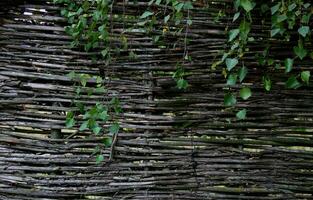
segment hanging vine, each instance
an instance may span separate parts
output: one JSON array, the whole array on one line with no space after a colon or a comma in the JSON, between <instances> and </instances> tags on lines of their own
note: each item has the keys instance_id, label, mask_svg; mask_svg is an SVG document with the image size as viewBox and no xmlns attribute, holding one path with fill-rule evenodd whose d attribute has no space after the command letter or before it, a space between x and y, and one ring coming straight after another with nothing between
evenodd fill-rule
<instances>
[{"instance_id":1,"label":"hanging vine","mask_svg":"<svg viewBox=\"0 0 313 200\"><path fill-rule=\"evenodd\" d=\"M308 85L310 80L310 71L305 70L297 74L292 73L296 61L301 61L306 58L313 59L311 34L311 30L313 9L311 4L304 0L277 0L269 1L235 0L233 6L220 10L214 21L218 24L221 18L231 18L231 23L226 27L227 43L226 48L217 60L211 66L212 70L220 69L226 80L224 104L227 109L235 112L238 120L245 120L247 113L246 109L237 110L236 105L238 101L238 95L244 102L251 97L253 92L249 85L260 84L256 82L245 83L249 71L245 64L250 57L250 45L257 40L265 45L263 51L256 55L254 61L265 72L260 79L266 92L270 91L273 84L269 71L283 72L282 77L289 76L285 83L286 89L296 89L304 85ZM108 67L115 59L114 52L120 52L121 48L126 51L128 47L128 39L123 35L124 31L139 30L149 37L160 49L169 47L165 38L169 35L184 36L182 41L177 41L183 48L182 58L176 63L176 70L172 76L179 89L186 89L190 86L186 78L187 74L184 68L185 64L193 61L188 49L189 41L189 35L192 31L193 20L192 13L196 11L195 6L209 6L210 2L206 4L199 0L188 1L176 0L151 0L146 4L146 8L137 16L128 17L133 23L132 27L122 31L119 41L121 45L111 42L114 38L112 32L113 20L119 20L125 22L125 14L113 14L114 0L96 0L90 1L54 0L54 2L65 6L61 13L67 18L70 25L65 30L73 39L71 46L89 51L101 52L94 59L103 59ZM107 94L102 77L85 74L75 74L74 72L69 75L77 85L75 105L78 109L68 113L66 123L68 127L73 127L75 123L75 117L82 115L84 120L80 126L81 131L88 129L97 135L103 133L103 130L96 121L113 121L109 132L115 134L119 131L118 122L114 116L122 112L118 99L114 98L107 103L99 102L94 106L87 108L79 102L82 92ZM282 59L274 57L271 53L273 41L285 42L297 37L297 43L290 51L293 55ZM270 31L264 32L263 36L255 38L251 33L255 22L260 22L264 23L265 31L270 25ZM129 51L130 58L136 58L134 51ZM86 85L94 85L93 89L86 91ZM101 156L97 160L104 160ZM175 47L176 43L169 44Z\"/></svg>"}]
</instances>

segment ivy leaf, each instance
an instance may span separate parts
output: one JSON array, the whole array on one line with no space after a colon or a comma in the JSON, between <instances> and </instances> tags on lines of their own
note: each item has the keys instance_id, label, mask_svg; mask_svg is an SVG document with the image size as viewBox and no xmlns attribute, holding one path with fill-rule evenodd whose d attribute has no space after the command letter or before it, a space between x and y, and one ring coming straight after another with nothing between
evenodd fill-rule
<instances>
[{"instance_id":1,"label":"ivy leaf","mask_svg":"<svg viewBox=\"0 0 313 200\"><path fill-rule=\"evenodd\" d=\"M310 71L304 71L302 72L301 73L301 78L303 82L304 82L308 85L309 84L310 76Z\"/></svg>"},{"instance_id":2,"label":"ivy leaf","mask_svg":"<svg viewBox=\"0 0 313 200\"><path fill-rule=\"evenodd\" d=\"M192 20L188 19L187 22L187 23L190 27L192 24Z\"/></svg>"},{"instance_id":3,"label":"ivy leaf","mask_svg":"<svg viewBox=\"0 0 313 200\"><path fill-rule=\"evenodd\" d=\"M240 92L240 96L243 100L247 100L250 96L251 98L251 93L252 95L251 90L251 89L247 87L245 87L241 89Z\"/></svg>"},{"instance_id":4,"label":"ivy leaf","mask_svg":"<svg viewBox=\"0 0 313 200\"><path fill-rule=\"evenodd\" d=\"M305 58L307 54L307 50L302 47L304 46L300 45L293 48L295 54L302 60L303 60L304 56Z\"/></svg>"},{"instance_id":5,"label":"ivy leaf","mask_svg":"<svg viewBox=\"0 0 313 200\"><path fill-rule=\"evenodd\" d=\"M297 4L296 3L292 3L292 4L288 6L288 11L290 11L294 10L297 6Z\"/></svg>"},{"instance_id":6,"label":"ivy leaf","mask_svg":"<svg viewBox=\"0 0 313 200\"><path fill-rule=\"evenodd\" d=\"M184 6L184 3L180 2L182 3L179 3L175 5L174 6L174 7L177 13L178 12L179 13Z\"/></svg>"},{"instance_id":7,"label":"ivy leaf","mask_svg":"<svg viewBox=\"0 0 313 200\"><path fill-rule=\"evenodd\" d=\"M104 156L101 154L100 154L96 156L96 164L99 164L104 161Z\"/></svg>"},{"instance_id":8,"label":"ivy leaf","mask_svg":"<svg viewBox=\"0 0 313 200\"><path fill-rule=\"evenodd\" d=\"M161 1L162 0L157 0L155 4L158 5L160 5Z\"/></svg>"},{"instance_id":9,"label":"ivy leaf","mask_svg":"<svg viewBox=\"0 0 313 200\"><path fill-rule=\"evenodd\" d=\"M234 22L239 18L240 14L240 12L239 12L235 13L235 15L233 17L233 22Z\"/></svg>"},{"instance_id":10,"label":"ivy leaf","mask_svg":"<svg viewBox=\"0 0 313 200\"><path fill-rule=\"evenodd\" d=\"M279 28L274 28L276 29L272 29L271 32L271 37L273 37L281 31L281 29Z\"/></svg>"},{"instance_id":11,"label":"ivy leaf","mask_svg":"<svg viewBox=\"0 0 313 200\"><path fill-rule=\"evenodd\" d=\"M239 29L232 29L234 30L230 30L229 33L229 40L228 41L230 42L235 39L238 35L240 31Z\"/></svg>"},{"instance_id":12,"label":"ivy leaf","mask_svg":"<svg viewBox=\"0 0 313 200\"><path fill-rule=\"evenodd\" d=\"M108 53L108 49L107 48L101 51L101 55L104 57L106 57L106 56Z\"/></svg>"},{"instance_id":13,"label":"ivy leaf","mask_svg":"<svg viewBox=\"0 0 313 200\"><path fill-rule=\"evenodd\" d=\"M306 3L302 6L307 9L309 7L310 7L311 4L310 3Z\"/></svg>"},{"instance_id":14,"label":"ivy leaf","mask_svg":"<svg viewBox=\"0 0 313 200\"><path fill-rule=\"evenodd\" d=\"M66 121L66 126L67 128L71 128L75 125L75 121L74 118L67 118Z\"/></svg>"},{"instance_id":15,"label":"ivy leaf","mask_svg":"<svg viewBox=\"0 0 313 200\"><path fill-rule=\"evenodd\" d=\"M236 84L237 79L237 75L235 74L230 74L228 77L227 81L227 85L228 85L232 86Z\"/></svg>"},{"instance_id":16,"label":"ivy leaf","mask_svg":"<svg viewBox=\"0 0 313 200\"><path fill-rule=\"evenodd\" d=\"M98 126L97 126L92 129L92 130L94 134L98 135L100 132L102 128Z\"/></svg>"},{"instance_id":17,"label":"ivy leaf","mask_svg":"<svg viewBox=\"0 0 313 200\"><path fill-rule=\"evenodd\" d=\"M278 15L276 21L277 19L277 23L280 23L286 20L287 19L287 15L285 14L281 14L283 15Z\"/></svg>"},{"instance_id":18,"label":"ivy leaf","mask_svg":"<svg viewBox=\"0 0 313 200\"><path fill-rule=\"evenodd\" d=\"M169 21L170 17L170 15L166 15L168 16L164 17L164 22L167 23Z\"/></svg>"},{"instance_id":19,"label":"ivy leaf","mask_svg":"<svg viewBox=\"0 0 313 200\"><path fill-rule=\"evenodd\" d=\"M238 72L238 74L240 82L242 82L246 76L248 72L248 70L244 65L243 68L242 66Z\"/></svg>"},{"instance_id":20,"label":"ivy leaf","mask_svg":"<svg viewBox=\"0 0 313 200\"><path fill-rule=\"evenodd\" d=\"M154 14L154 13L149 11L145 11L140 17L140 19L144 19Z\"/></svg>"},{"instance_id":21,"label":"ivy leaf","mask_svg":"<svg viewBox=\"0 0 313 200\"><path fill-rule=\"evenodd\" d=\"M246 41L248 37L248 35L251 29L251 24L246 21L247 20L242 20L242 22L241 22L239 27L240 31L240 34L241 40Z\"/></svg>"},{"instance_id":22,"label":"ivy leaf","mask_svg":"<svg viewBox=\"0 0 313 200\"><path fill-rule=\"evenodd\" d=\"M191 2L189 1L188 1L184 3L184 7L182 7L186 10L191 9L193 9L193 6Z\"/></svg>"},{"instance_id":23,"label":"ivy leaf","mask_svg":"<svg viewBox=\"0 0 313 200\"><path fill-rule=\"evenodd\" d=\"M246 12L250 12L253 8L254 7L251 1L249 0L240 0L240 6L243 7Z\"/></svg>"},{"instance_id":24,"label":"ivy leaf","mask_svg":"<svg viewBox=\"0 0 313 200\"><path fill-rule=\"evenodd\" d=\"M103 121L105 121L109 119L109 115L107 114L107 110L102 111L104 112L99 113L98 118L102 120Z\"/></svg>"},{"instance_id":25,"label":"ivy leaf","mask_svg":"<svg viewBox=\"0 0 313 200\"><path fill-rule=\"evenodd\" d=\"M285 84L288 89L296 89L302 86L300 82L299 82L295 76L293 76L289 77L289 78Z\"/></svg>"},{"instance_id":26,"label":"ivy leaf","mask_svg":"<svg viewBox=\"0 0 313 200\"><path fill-rule=\"evenodd\" d=\"M76 73L73 71L72 71L68 74L66 75L72 80L76 77Z\"/></svg>"},{"instance_id":27,"label":"ivy leaf","mask_svg":"<svg viewBox=\"0 0 313 200\"><path fill-rule=\"evenodd\" d=\"M119 132L120 127L118 123L114 123L110 126L109 131L109 132L111 135L116 134Z\"/></svg>"},{"instance_id":28,"label":"ivy leaf","mask_svg":"<svg viewBox=\"0 0 313 200\"><path fill-rule=\"evenodd\" d=\"M306 37L306 36L309 32L310 30L309 26L301 26L298 30L298 32L301 36Z\"/></svg>"},{"instance_id":29,"label":"ivy leaf","mask_svg":"<svg viewBox=\"0 0 313 200\"><path fill-rule=\"evenodd\" d=\"M281 3L280 2L275 5L276 6L271 7L271 14L273 15L279 10Z\"/></svg>"},{"instance_id":30,"label":"ivy leaf","mask_svg":"<svg viewBox=\"0 0 313 200\"><path fill-rule=\"evenodd\" d=\"M242 120L244 120L246 117L247 110L245 109L241 109L243 110L238 111L236 115L237 119Z\"/></svg>"},{"instance_id":31,"label":"ivy leaf","mask_svg":"<svg viewBox=\"0 0 313 200\"><path fill-rule=\"evenodd\" d=\"M308 24L310 20L311 16L311 14L306 14L304 15L303 15L301 19L301 23L306 24Z\"/></svg>"},{"instance_id":32,"label":"ivy leaf","mask_svg":"<svg viewBox=\"0 0 313 200\"><path fill-rule=\"evenodd\" d=\"M232 106L236 104L237 102L236 97L231 93L227 93L224 97L224 105L230 107L228 106Z\"/></svg>"},{"instance_id":33,"label":"ivy leaf","mask_svg":"<svg viewBox=\"0 0 313 200\"><path fill-rule=\"evenodd\" d=\"M106 147L110 147L112 145L112 141L113 142L111 137L107 137L103 139L103 143Z\"/></svg>"},{"instance_id":34,"label":"ivy leaf","mask_svg":"<svg viewBox=\"0 0 313 200\"><path fill-rule=\"evenodd\" d=\"M177 87L180 89L186 89L188 87L188 83L185 79L181 78L177 80Z\"/></svg>"},{"instance_id":35,"label":"ivy leaf","mask_svg":"<svg viewBox=\"0 0 313 200\"><path fill-rule=\"evenodd\" d=\"M262 77L264 88L266 91L270 91L272 86L272 82L271 81L267 76L264 76Z\"/></svg>"},{"instance_id":36,"label":"ivy leaf","mask_svg":"<svg viewBox=\"0 0 313 200\"><path fill-rule=\"evenodd\" d=\"M284 60L286 61L284 62L285 66L285 72L287 73L291 71L293 66L293 59L288 58Z\"/></svg>"},{"instance_id":37,"label":"ivy leaf","mask_svg":"<svg viewBox=\"0 0 313 200\"><path fill-rule=\"evenodd\" d=\"M226 61L227 70L229 71L235 67L238 63L238 59L236 58L227 58Z\"/></svg>"},{"instance_id":38,"label":"ivy leaf","mask_svg":"<svg viewBox=\"0 0 313 200\"><path fill-rule=\"evenodd\" d=\"M82 123L79 129L81 131L83 131L87 129L88 127L88 125L89 121L84 121L83 124Z\"/></svg>"}]
</instances>

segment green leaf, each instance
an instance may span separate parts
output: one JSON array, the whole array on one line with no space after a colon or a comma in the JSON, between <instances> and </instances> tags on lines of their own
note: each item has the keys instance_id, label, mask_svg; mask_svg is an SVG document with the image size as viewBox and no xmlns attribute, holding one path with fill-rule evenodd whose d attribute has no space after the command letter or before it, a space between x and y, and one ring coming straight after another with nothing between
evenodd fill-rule
<instances>
[{"instance_id":1,"label":"green leaf","mask_svg":"<svg viewBox=\"0 0 313 200\"><path fill-rule=\"evenodd\" d=\"M98 126L97 126L92 129L92 130L94 134L98 135L100 132L102 128Z\"/></svg>"},{"instance_id":2,"label":"green leaf","mask_svg":"<svg viewBox=\"0 0 313 200\"><path fill-rule=\"evenodd\" d=\"M310 71L302 71L301 73L301 77L302 81L306 83L308 85L309 84L310 76Z\"/></svg>"},{"instance_id":3,"label":"green leaf","mask_svg":"<svg viewBox=\"0 0 313 200\"><path fill-rule=\"evenodd\" d=\"M72 128L75 124L75 119L73 118L67 118L66 121L66 127L68 128Z\"/></svg>"},{"instance_id":4,"label":"green leaf","mask_svg":"<svg viewBox=\"0 0 313 200\"><path fill-rule=\"evenodd\" d=\"M234 30L230 30L229 33L229 40L228 41L230 42L235 39L238 35L240 31L239 29L232 29Z\"/></svg>"},{"instance_id":5,"label":"green leaf","mask_svg":"<svg viewBox=\"0 0 313 200\"><path fill-rule=\"evenodd\" d=\"M240 0L240 6L243 7L246 12L250 12L253 8L254 7L251 1L249 0Z\"/></svg>"},{"instance_id":6,"label":"green leaf","mask_svg":"<svg viewBox=\"0 0 313 200\"><path fill-rule=\"evenodd\" d=\"M307 14L303 15L301 19L301 23L306 24L308 24L310 20L312 14L310 13L311 14Z\"/></svg>"},{"instance_id":7,"label":"green leaf","mask_svg":"<svg viewBox=\"0 0 313 200\"><path fill-rule=\"evenodd\" d=\"M234 22L239 18L240 14L240 12L239 12L235 13L235 15L233 17L233 22Z\"/></svg>"},{"instance_id":8,"label":"green leaf","mask_svg":"<svg viewBox=\"0 0 313 200\"><path fill-rule=\"evenodd\" d=\"M149 11L145 11L140 17L140 19L143 19L148 17L154 14L154 13Z\"/></svg>"},{"instance_id":9,"label":"green leaf","mask_svg":"<svg viewBox=\"0 0 313 200\"><path fill-rule=\"evenodd\" d=\"M107 137L103 139L103 143L105 146L106 147L110 147L111 146L113 141L112 142L112 137Z\"/></svg>"},{"instance_id":10,"label":"green leaf","mask_svg":"<svg viewBox=\"0 0 313 200\"><path fill-rule=\"evenodd\" d=\"M185 10L192 9L193 9L193 7L192 2L188 1L184 3L184 8Z\"/></svg>"},{"instance_id":11,"label":"green leaf","mask_svg":"<svg viewBox=\"0 0 313 200\"><path fill-rule=\"evenodd\" d=\"M242 66L238 72L238 74L240 82L242 82L246 76L248 72L248 70L244 65L243 68Z\"/></svg>"},{"instance_id":12,"label":"green leaf","mask_svg":"<svg viewBox=\"0 0 313 200\"><path fill-rule=\"evenodd\" d=\"M236 115L237 119L242 120L244 120L246 117L247 110L245 109L241 109L243 110L238 111Z\"/></svg>"},{"instance_id":13,"label":"green leaf","mask_svg":"<svg viewBox=\"0 0 313 200\"><path fill-rule=\"evenodd\" d=\"M101 51L101 55L104 57L106 57L108 53L109 52L107 48Z\"/></svg>"},{"instance_id":14,"label":"green leaf","mask_svg":"<svg viewBox=\"0 0 313 200\"><path fill-rule=\"evenodd\" d=\"M296 89L302 86L300 82L299 82L295 76L293 76L289 77L289 78L285 84L285 86L289 89Z\"/></svg>"},{"instance_id":15,"label":"green leaf","mask_svg":"<svg viewBox=\"0 0 313 200\"><path fill-rule=\"evenodd\" d=\"M83 131L87 129L88 127L88 121L84 121L81 125L79 129L81 131Z\"/></svg>"},{"instance_id":16,"label":"green leaf","mask_svg":"<svg viewBox=\"0 0 313 200\"><path fill-rule=\"evenodd\" d=\"M251 29L251 24L246 21L247 20L242 20L239 27L240 31L240 34L241 40L246 41L248 37L248 35Z\"/></svg>"},{"instance_id":17,"label":"green leaf","mask_svg":"<svg viewBox=\"0 0 313 200\"><path fill-rule=\"evenodd\" d=\"M96 156L96 164L99 164L104 161L104 156L101 154L100 154Z\"/></svg>"},{"instance_id":18,"label":"green leaf","mask_svg":"<svg viewBox=\"0 0 313 200\"><path fill-rule=\"evenodd\" d=\"M174 7L177 13L179 13L184 6L184 3L181 2L181 3L176 4Z\"/></svg>"},{"instance_id":19,"label":"green leaf","mask_svg":"<svg viewBox=\"0 0 313 200\"><path fill-rule=\"evenodd\" d=\"M251 89L247 87L245 87L241 89L240 92L240 96L243 100L247 100L250 96L251 98L251 93L252 95L251 90Z\"/></svg>"},{"instance_id":20,"label":"green leaf","mask_svg":"<svg viewBox=\"0 0 313 200\"><path fill-rule=\"evenodd\" d=\"M287 18L286 14L281 14L283 15L278 15L277 17L277 21L275 22L280 23L286 20Z\"/></svg>"},{"instance_id":21,"label":"green leaf","mask_svg":"<svg viewBox=\"0 0 313 200\"><path fill-rule=\"evenodd\" d=\"M291 71L293 66L293 59L288 58L284 60L286 61L284 62L285 66L285 72L287 73Z\"/></svg>"},{"instance_id":22,"label":"green leaf","mask_svg":"<svg viewBox=\"0 0 313 200\"><path fill-rule=\"evenodd\" d=\"M271 14L273 15L279 10L281 3L280 2L275 5L276 6L271 7Z\"/></svg>"},{"instance_id":23,"label":"green leaf","mask_svg":"<svg viewBox=\"0 0 313 200\"><path fill-rule=\"evenodd\" d=\"M66 75L72 80L76 77L76 73L73 71L72 71L68 74Z\"/></svg>"},{"instance_id":24,"label":"green leaf","mask_svg":"<svg viewBox=\"0 0 313 200\"><path fill-rule=\"evenodd\" d=\"M235 74L230 74L228 77L227 81L227 85L228 85L232 86L236 84L237 79L237 75Z\"/></svg>"},{"instance_id":25,"label":"green leaf","mask_svg":"<svg viewBox=\"0 0 313 200\"><path fill-rule=\"evenodd\" d=\"M263 81L264 88L266 91L270 91L272 86L272 83L270 79L268 78L270 77L265 76L264 75L262 79Z\"/></svg>"},{"instance_id":26,"label":"green leaf","mask_svg":"<svg viewBox=\"0 0 313 200\"><path fill-rule=\"evenodd\" d=\"M224 97L224 105L228 107L231 106L235 105L237 102L236 97L231 93L227 93Z\"/></svg>"},{"instance_id":27,"label":"green leaf","mask_svg":"<svg viewBox=\"0 0 313 200\"><path fill-rule=\"evenodd\" d=\"M292 3L292 4L288 6L288 11L290 11L294 10L297 6L297 4L296 3Z\"/></svg>"},{"instance_id":28,"label":"green leaf","mask_svg":"<svg viewBox=\"0 0 313 200\"><path fill-rule=\"evenodd\" d=\"M309 8L311 4L310 3L306 3L302 6L307 9L308 8Z\"/></svg>"},{"instance_id":29,"label":"green leaf","mask_svg":"<svg viewBox=\"0 0 313 200\"><path fill-rule=\"evenodd\" d=\"M296 54L302 61L304 57L305 58L307 54L307 50L302 47L304 46L300 45L293 48L295 54Z\"/></svg>"},{"instance_id":30,"label":"green leaf","mask_svg":"<svg viewBox=\"0 0 313 200\"><path fill-rule=\"evenodd\" d=\"M114 123L110 126L109 131L109 132L112 136L112 134L117 134L119 131L120 127L118 123Z\"/></svg>"},{"instance_id":31,"label":"green leaf","mask_svg":"<svg viewBox=\"0 0 313 200\"><path fill-rule=\"evenodd\" d=\"M310 30L309 26L301 26L298 30L298 32L301 36L306 37L306 36L309 32Z\"/></svg>"},{"instance_id":32,"label":"green leaf","mask_svg":"<svg viewBox=\"0 0 313 200\"><path fill-rule=\"evenodd\" d=\"M170 17L170 15L166 15L168 16L164 17L164 22L167 23L169 21Z\"/></svg>"},{"instance_id":33,"label":"green leaf","mask_svg":"<svg viewBox=\"0 0 313 200\"><path fill-rule=\"evenodd\" d=\"M229 71L233 69L238 63L238 59L236 58L227 58L226 61L227 70Z\"/></svg>"},{"instance_id":34,"label":"green leaf","mask_svg":"<svg viewBox=\"0 0 313 200\"><path fill-rule=\"evenodd\" d=\"M103 121L105 121L109 119L109 114L108 116L107 110L105 110L99 114L98 117L100 119Z\"/></svg>"},{"instance_id":35,"label":"green leaf","mask_svg":"<svg viewBox=\"0 0 313 200\"><path fill-rule=\"evenodd\" d=\"M188 87L188 83L185 79L181 78L177 80L177 87L180 89L186 89Z\"/></svg>"},{"instance_id":36,"label":"green leaf","mask_svg":"<svg viewBox=\"0 0 313 200\"><path fill-rule=\"evenodd\" d=\"M271 32L271 37L273 37L281 31L281 29L279 28L274 28L276 29L272 29Z\"/></svg>"}]
</instances>

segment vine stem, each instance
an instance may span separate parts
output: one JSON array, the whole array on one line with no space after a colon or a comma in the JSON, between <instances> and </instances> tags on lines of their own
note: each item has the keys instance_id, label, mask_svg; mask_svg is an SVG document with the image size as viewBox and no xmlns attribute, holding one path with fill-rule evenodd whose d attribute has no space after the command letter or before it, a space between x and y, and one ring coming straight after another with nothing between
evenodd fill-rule
<instances>
[{"instance_id":1,"label":"vine stem","mask_svg":"<svg viewBox=\"0 0 313 200\"><path fill-rule=\"evenodd\" d=\"M114 155L114 148L116 144L117 140L117 133L114 133L113 135L113 139L110 151L109 159L109 163L111 161L113 161L114 157L113 159Z\"/></svg>"}]
</instances>

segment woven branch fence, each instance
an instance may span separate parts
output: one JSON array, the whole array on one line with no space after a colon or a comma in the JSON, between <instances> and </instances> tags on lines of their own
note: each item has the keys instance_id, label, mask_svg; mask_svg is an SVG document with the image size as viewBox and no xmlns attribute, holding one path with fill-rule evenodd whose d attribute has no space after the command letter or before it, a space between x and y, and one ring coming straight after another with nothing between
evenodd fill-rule
<instances>
[{"instance_id":1,"label":"woven branch fence","mask_svg":"<svg viewBox=\"0 0 313 200\"><path fill-rule=\"evenodd\" d=\"M176 62L183 56L184 35L166 37L169 43L175 40L177 44L175 48L163 49L154 45L150 37L141 32L125 32L130 44L129 49L137 54L137 60L131 60L122 53L109 67L100 61L93 62L89 54L96 54L69 48L71 38L63 31L68 21L60 15L60 8L49 1L39 0L17 1L0 1L0 196L1 200L106 199L214 199L218 200L239 199L289 199L313 199L313 86L302 87L296 90L288 90L284 88L282 73L270 72L274 83L272 92L266 93L260 84L253 84L253 96L247 102L239 102L238 107L248 109L248 118L243 121L237 121L233 114L224 109L223 101L225 82L220 69L210 70L218 51L222 50L226 41L225 26L233 26L230 19L222 19L217 24L214 20L219 10L232 0L211 0L209 10L193 10L191 14L193 18L193 24L188 35L190 42L187 48L194 61L184 65L190 87L186 90L178 90L171 74L176 68ZM65 128L65 116L75 95L74 83L65 75L70 72L98 74L100 68L105 69L105 76L111 77L108 96L119 96L124 112L120 117L121 128L113 152L113 161L106 160L98 166L92 150L103 140L87 132L80 132L70 138L72 131ZM258 42L258 38L265 37L270 27L265 25L252 25L252 35L257 40L249 46L252 54L244 61L250 72L246 84L258 82L265 69L260 69L254 60L254 54L263 50L264 43ZM130 15L141 14L147 7L147 1L116 1L113 12L119 12L123 10ZM287 43L273 41L271 53L279 59L291 54L285 49L293 46L296 41ZM295 71L311 70L313 66L312 59L296 63ZM103 97L95 95L89 97L85 95L81 100L91 105ZM116 22L112 32L117 35L121 34L122 25ZM53 139L52 134L61 131L62 139ZM109 157L110 149L105 149L104 154L105 158ZM125 26L129 26L134 22L128 21Z\"/></svg>"}]
</instances>

